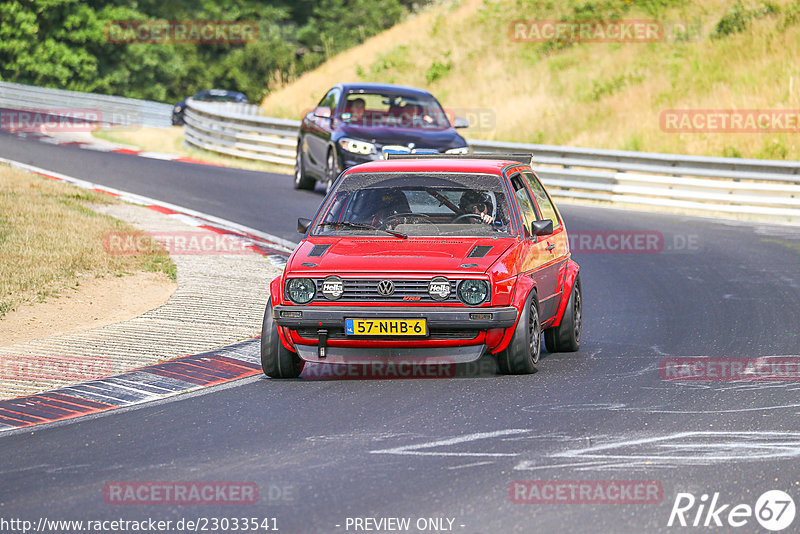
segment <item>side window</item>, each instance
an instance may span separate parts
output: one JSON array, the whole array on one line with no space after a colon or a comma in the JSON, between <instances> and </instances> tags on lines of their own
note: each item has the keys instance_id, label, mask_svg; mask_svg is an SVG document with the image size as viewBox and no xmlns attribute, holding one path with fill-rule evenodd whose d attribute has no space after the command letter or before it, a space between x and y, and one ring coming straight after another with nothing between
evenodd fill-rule
<instances>
[{"instance_id":1,"label":"side window","mask_svg":"<svg viewBox=\"0 0 800 534\"><path fill-rule=\"evenodd\" d=\"M337 106L341 92L339 88L334 88L327 93L319 103L317 107L326 107L330 109L332 116Z\"/></svg>"},{"instance_id":2,"label":"side window","mask_svg":"<svg viewBox=\"0 0 800 534\"><path fill-rule=\"evenodd\" d=\"M537 218L533 202L527 189L524 184L520 174L516 174L511 177L511 182L524 227L523 234L526 239L530 237L531 223L537 220Z\"/></svg>"},{"instance_id":3,"label":"side window","mask_svg":"<svg viewBox=\"0 0 800 534\"><path fill-rule=\"evenodd\" d=\"M547 195L543 186L541 183L533 173L528 171L523 171L523 173L533 194L542 215L542 219L549 219L553 221L553 228L555 229L560 227L560 223L554 207L551 201Z\"/></svg>"}]
</instances>

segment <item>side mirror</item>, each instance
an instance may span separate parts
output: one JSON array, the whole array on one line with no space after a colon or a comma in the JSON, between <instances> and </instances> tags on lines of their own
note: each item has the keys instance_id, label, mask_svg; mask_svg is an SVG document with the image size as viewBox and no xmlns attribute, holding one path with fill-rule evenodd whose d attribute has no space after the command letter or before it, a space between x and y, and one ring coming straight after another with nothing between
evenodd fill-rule
<instances>
[{"instance_id":1,"label":"side mirror","mask_svg":"<svg viewBox=\"0 0 800 534\"><path fill-rule=\"evenodd\" d=\"M312 222L311 219L303 218L298 218L297 223L297 231L301 234L305 234L308 230Z\"/></svg>"},{"instance_id":2,"label":"side mirror","mask_svg":"<svg viewBox=\"0 0 800 534\"><path fill-rule=\"evenodd\" d=\"M330 118L331 116L331 112L330 108L321 106L316 108L315 107L313 114L315 117L324 118Z\"/></svg>"},{"instance_id":3,"label":"side mirror","mask_svg":"<svg viewBox=\"0 0 800 534\"><path fill-rule=\"evenodd\" d=\"M549 219L542 220L531 222L531 231L532 235L537 236L544 236L553 234L553 221Z\"/></svg>"},{"instance_id":4,"label":"side mirror","mask_svg":"<svg viewBox=\"0 0 800 534\"><path fill-rule=\"evenodd\" d=\"M469 123L467 119L460 117L455 117L453 124L454 128L467 128L469 127Z\"/></svg>"}]
</instances>

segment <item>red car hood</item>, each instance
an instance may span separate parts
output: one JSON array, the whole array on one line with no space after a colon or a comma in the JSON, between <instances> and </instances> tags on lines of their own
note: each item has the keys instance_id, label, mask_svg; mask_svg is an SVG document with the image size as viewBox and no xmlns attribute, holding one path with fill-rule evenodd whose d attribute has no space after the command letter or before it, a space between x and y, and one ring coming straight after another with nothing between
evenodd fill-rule
<instances>
[{"instance_id":1,"label":"red car hood","mask_svg":"<svg viewBox=\"0 0 800 534\"><path fill-rule=\"evenodd\" d=\"M450 238L411 237L404 239L390 237L384 238L365 238L334 237L330 238L313 238L302 242L296 250L287 268L287 272L314 272L325 273L366 272L379 274L388 273L483 273L516 241L512 238L490 238L480 237ZM475 252L475 247L482 247Z\"/></svg>"}]
</instances>

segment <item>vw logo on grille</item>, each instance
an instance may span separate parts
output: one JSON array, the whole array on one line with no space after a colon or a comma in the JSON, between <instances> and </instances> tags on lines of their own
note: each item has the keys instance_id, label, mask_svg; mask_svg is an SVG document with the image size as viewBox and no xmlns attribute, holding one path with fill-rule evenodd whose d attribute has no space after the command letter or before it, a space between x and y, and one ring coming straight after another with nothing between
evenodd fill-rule
<instances>
[{"instance_id":1,"label":"vw logo on grille","mask_svg":"<svg viewBox=\"0 0 800 534\"><path fill-rule=\"evenodd\" d=\"M390 280L383 280L378 283L377 288L379 294L386 297L390 296L394 293L395 289L394 283Z\"/></svg>"}]
</instances>

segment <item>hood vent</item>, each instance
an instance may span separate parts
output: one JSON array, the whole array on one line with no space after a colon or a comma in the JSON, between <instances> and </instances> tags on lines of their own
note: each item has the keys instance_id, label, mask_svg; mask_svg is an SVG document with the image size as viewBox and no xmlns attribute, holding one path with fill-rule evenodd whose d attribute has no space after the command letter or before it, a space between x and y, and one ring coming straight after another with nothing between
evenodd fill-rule
<instances>
[{"instance_id":1,"label":"hood vent","mask_svg":"<svg viewBox=\"0 0 800 534\"><path fill-rule=\"evenodd\" d=\"M482 258L494 247L485 245L479 245L474 247L467 257L470 258Z\"/></svg>"},{"instance_id":2,"label":"hood vent","mask_svg":"<svg viewBox=\"0 0 800 534\"><path fill-rule=\"evenodd\" d=\"M331 244L321 244L317 245L314 245L312 249L307 256L311 257L320 257L330 248Z\"/></svg>"}]
</instances>

